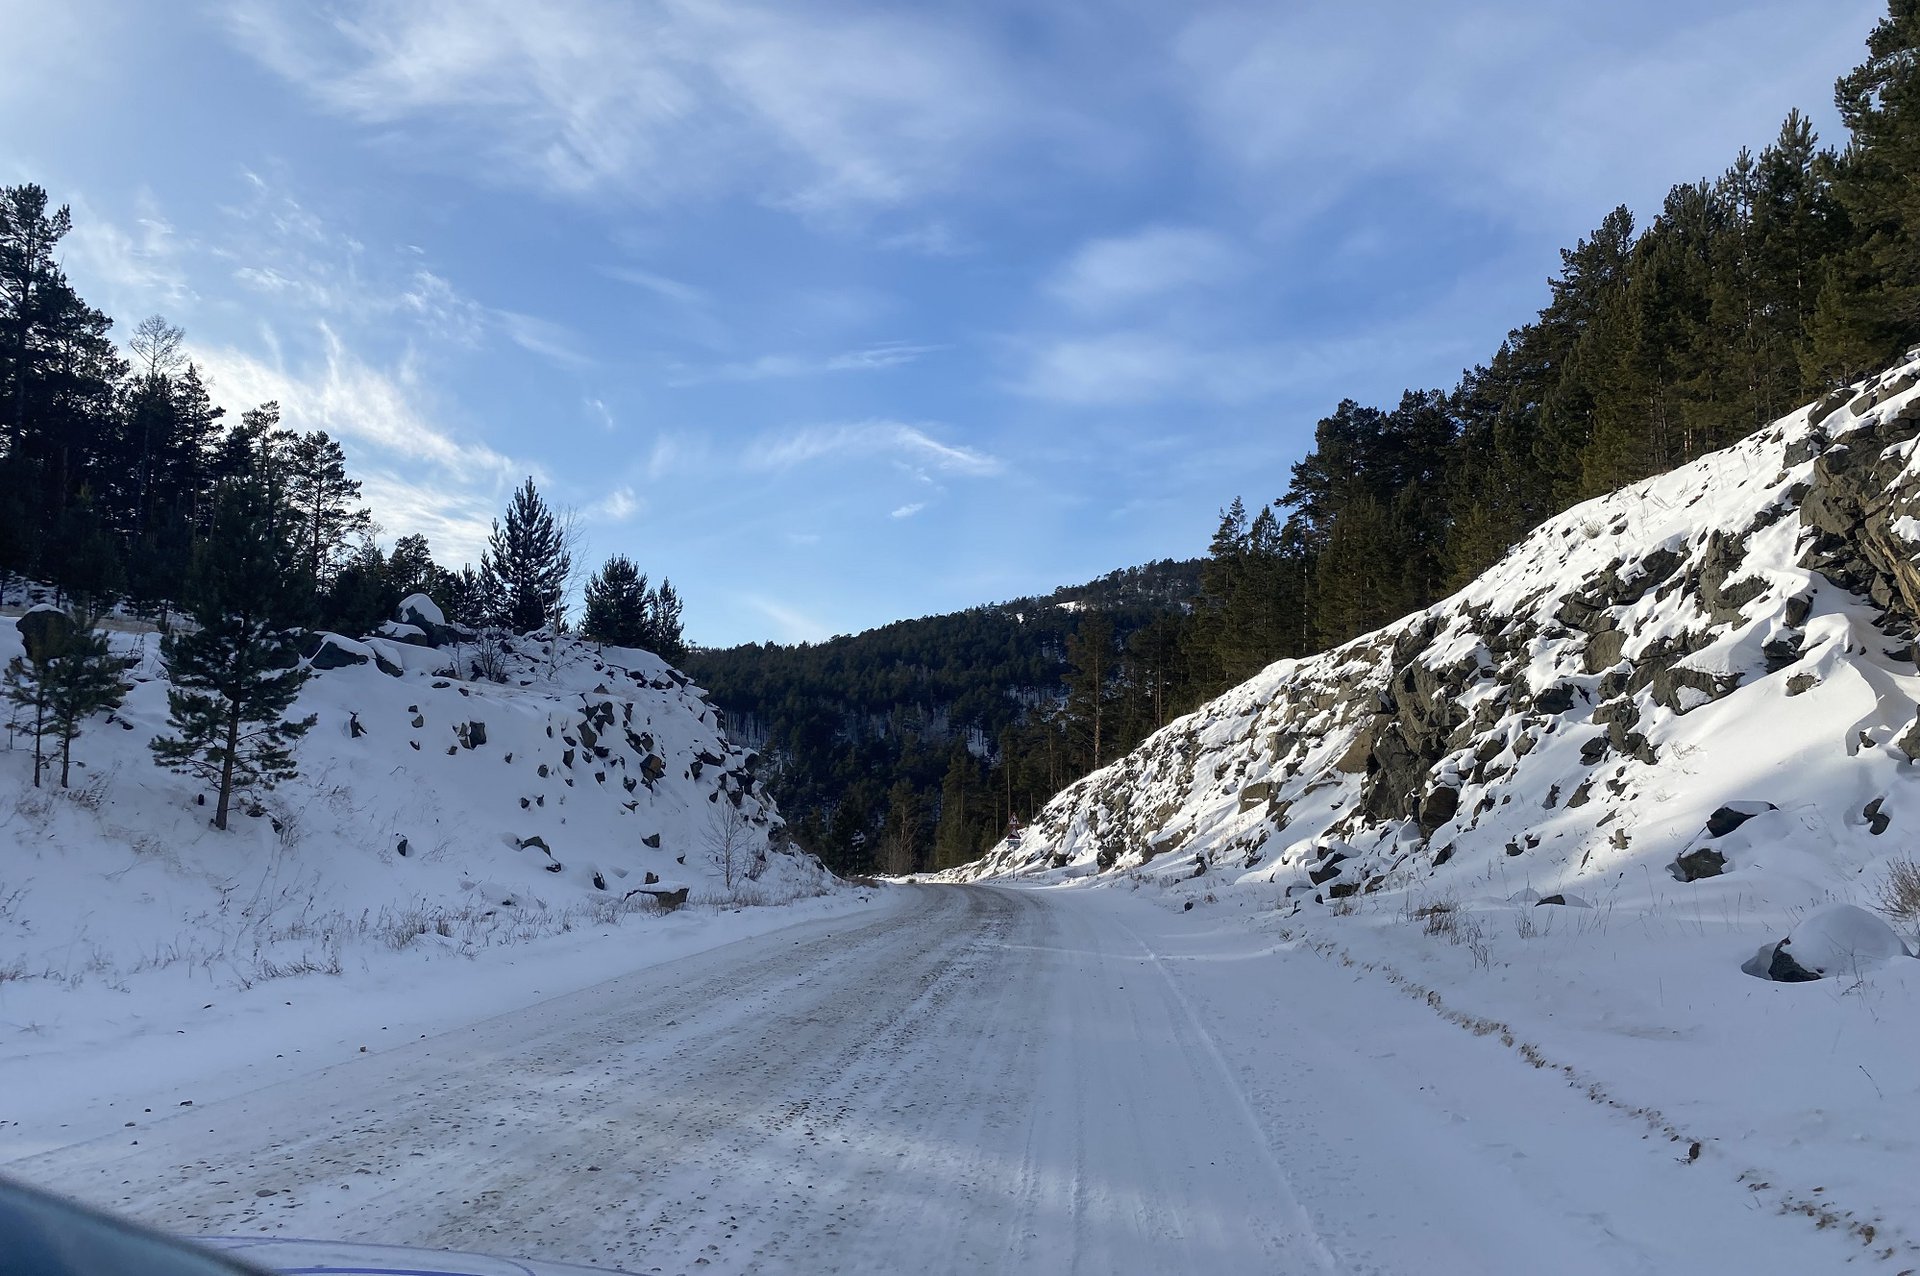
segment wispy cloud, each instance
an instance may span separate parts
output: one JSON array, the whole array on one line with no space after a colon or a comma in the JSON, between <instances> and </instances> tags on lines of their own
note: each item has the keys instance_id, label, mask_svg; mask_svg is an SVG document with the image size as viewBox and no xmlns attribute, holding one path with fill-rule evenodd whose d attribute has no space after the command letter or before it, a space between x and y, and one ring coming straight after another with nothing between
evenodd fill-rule
<instances>
[{"instance_id":1,"label":"wispy cloud","mask_svg":"<svg viewBox=\"0 0 1920 1276\"><path fill-rule=\"evenodd\" d=\"M508 310L491 310L490 315L502 332L513 344L566 368L581 369L593 366L594 360L581 347L581 338L563 325L544 319Z\"/></svg>"},{"instance_id":2,"label":"wispy cloud","mask_svg":"<svg viewBox=\"0 0 1920 1276\"><path fill-rule=\"evenodd\" d=\"M738 595L738 600L778 626L780 639L787 642L818 641L829 637L833 631L826 624L793 606L759 594Z\"/></svg>"},{"instance_id":3,"label":"wispy cloud","mask_svg":"<svg viewBox=\"0 0 1920 1276\"><path fill-rule=\"evenodd\" d=\"M638 498L630 486L621 486L587 507L587 516L594 521L618 523L630 520L645 508L645 502Z\"/></svg>"},{"instance_id":4,"label":"wispy cloud","mask_svg":"<svg viewBox=\"0 0 1920 1276\"><path fill-rule=\"evenodd\" d=\"M662 432L656 436L648 452L645 470L648 481L656 483L673 475L703 470L707 467L711 451L705 437L692 437L670 432Z\"/></svg>"},{"instance_id":5,"label":"wispy cloud","mask_svg":"<svg viewBox=\"0 0 1920 1276\"><path fill-rule=\"evenodd\" d=\"M927 502L915 502L902 505L892 510L889 517L898 520L902 520L910 518L927 508Z\"/></svg>"},{"instance_id":6,"label":"wispy cloud","mask_svg":"<svg viewBox=\"0 0 1920 1276\"><path fill-rule=\"evenodd\" d=\"M980 245L943 219L936 219L884 236L878 242L878 246L885 250L907 252L938 258L963 256L979 251Z\"/></svg>"},{"instance_id":7,"label":"wispy cloud","mask_svg":"<svg viewBox=\"0 0 1920 1276\"><path fill-rule=\"evenodd\" d=\"M673 376L668 383L678 388L714 382L747 382L845 372L885 370L911 363L944 348L938 345L923 345L895 342L875 345L823 357L810 357L787 354L770 354L748 361L722 364L706 369L684 371Z\"/></svg>"},{"instance_id":8,"label":"wispy cloud","mask_svg":"<svg viewBox=\"0 0 1920 1276\"><path fill-rule=\"evenodd\" d=\"M479 176L581 195L610 190L650 202L699 189L742 189L808 211L884 206L957 183L972 158L1010 135L1020 118L1018 87L995 55L965 27L919 12L864 14L694 2L641 8L608 0L414 0L405 4L350 0L324 13L256 0L234 0L227 9L229 30L243 49L334 112L381 130L390 142L426 151Z\"/></svg>"},{"instance_id":9,"label":"wispy cloud","mask_svg":"<svg viewBox=\"0 0 1920 1276\"><path fill-rule=\"evenodd\" d=\"M1284 373L1273 365L1284 352L1205 347L1152 331L1123 330L1091 336L1062 339L1038 344L1031 351L1026 369L1012 388L1029 397L1068 405L1109 406L1184 399L1242 402L1262 396L1284 382Z\"/></svg>"},{"instance_id":10,"label":"wispy cloud","mask_svg":"<svg viewBox=\"0 0 1920 1276\"><path fill-rule=\"evenodd\" d=\"M182 261L183 246L174 228L161 213L150 194L142 193L137 202L139 213L130 231L83 207L76 216L74 229L64 243L67 261L97 288L95 304L106 303L123 313L142 313L156 309L178 307L196 300Z\"/></svg>"},{"instance_id":11,"label":"wispy cloud","mask_svg":"<svg viewBox=\"0 0 1920 1276\"><path fill-rule=\"evenodd\" d=\"M1382 369L1423 367L1471 357L1459 331L1445 327L1440 318L1449 307L1436 305L1433 313L1413 313L1354 333L1258 342L1205 340L1159 329L1122 329L1087 337L1037 341L1021 346L1027 364L1010 390L1035 399L1076 407L1122 407L1177 401L1236 406L1307 388L1336 395L1357 376L1378 376Z\"/></svg>"},{"instance_id":12,"label":"wispy cloud","mask_svg":"<svg viewBox=\"0 0 1920 1276\"><path fill-rule=\"evenodd\" d=\"M1148 228L1132 235L1095 239L1082 246L1048 283L1047 291L1074 310L1097 314L1160 299L1174 293L1228 281L1245 268L1245 258L1219 234L1202 228L1162 226Z\"/></svg>"},{"instance_id":13,"label":"wispy cloud","mask_svg":"<svg viewBox=\"0 0 1920 1276\"><path fill-rule=\"evenodd\" d=\"M1000 474L1005 466L997 457L968 447L938 440L922 426L892 421L878 420L851 424L807 428L782 436L766 436L747 450L744 461L747 468L764 471L788 469L830 458L860 460L885 459L967 477L987 477Z\"/></svg>"},{"instance_id":14,"label":"wispy cloud","mask_svg":"<svg viewBox=\"0 0 1920 1276\"><path fill-rule=\"evenodd\" d=\"M364 467L357 464L354 473L362 482L362 495L388 536L419 534L427 536L436 561L447 566L478 563L501 504L497 492L423 483L384 467Z\"/></svg>"},{"instance_id":15,"label":"wispy cloud","mask_svg":"<svg viewBox=\"0 0 1920 1276\"><path fill-rule=\"evenodd\" d=\"M438 467L458 482L495 485L516 473L516 465L484 443L459 441L450 431L432 422L417 403L420 388L413 370L405 363L390 372L377 369L355 355L327 323L318 323L319 358L309 365L290 370L233 347L194 348L194 358L207 370L215 399L234 411L270 400L279 402L291 427L325 430L338 438L371 446L387 458L425 463Z\"/></svg>"},{"instance_id":16,"label":"wispy cloud","mask_svg":"<svg viewBox=\"0 0 1920 1276\"><path fill-rule=\"evenodd\" d=\"M1852 61L1875 0L1841 0L1821 6L1763 2L1695 14L1669 8L1653 23L1650 5L1628 5L1619 24L1595 24L1580 9L1538 5L1392 5L1392 13L1365 21L1341 6L1225 4L1193 9L1174 45L1172 83L1185 101L1199 147L1267 192L1285 217L1320 210L1383 176L1472 207L1531 222L1569 216L1587 228L1613 203L1657 198L1672 182L1699 176L1694 157L1707 152L1723 165L1739 143L1754 141L1754 120L1777 119L1786 106L1774 77L1752 75L1750 66L1818 65L1825 76ZM1360 84L1393 85L1393 92L1357 91ZM1729 87L1703 96L1702 84Z\"/></svg>"},{"instance_id":17,"label":"wispy cloud","mask_svg":"<svg viewBox=\"0 0 1920 1276\"><path fill-rule=\"evenodd\" d=\"M614 279L634 285L664 299L686 306L704 306L710 304L712 299L703 289L669 277L631 266L606 267L604 273Z\"/></svg>"}]
</instances>

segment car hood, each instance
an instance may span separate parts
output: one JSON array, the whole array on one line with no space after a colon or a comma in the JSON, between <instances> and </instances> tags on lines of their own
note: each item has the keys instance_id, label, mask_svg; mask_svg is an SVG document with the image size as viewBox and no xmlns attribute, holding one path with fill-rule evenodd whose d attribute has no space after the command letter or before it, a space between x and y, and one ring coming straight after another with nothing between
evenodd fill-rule
<instances>
[{"instance_id":1,"label":"car hood","mask_svg":"<svg viewBox=\"0 0 1920 1276\"><path fill-rule=\"evenodd\" d=\"M591 1268L577 1265L513 1259L470 1253L275 1237L203 1237L196 1242L266 1271L289 1276L518 1276L620 1276L613 1269Z\"/></svg>"}]
</instances>

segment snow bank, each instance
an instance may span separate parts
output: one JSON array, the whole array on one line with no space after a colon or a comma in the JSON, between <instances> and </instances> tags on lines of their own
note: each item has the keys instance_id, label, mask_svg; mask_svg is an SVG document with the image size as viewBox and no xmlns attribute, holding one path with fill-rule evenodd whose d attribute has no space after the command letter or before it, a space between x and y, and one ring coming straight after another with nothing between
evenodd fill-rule
<instances>
[{"instance_id":1,"label":"snow bank","mask_svg":"<svg viewBox=\"0 0 1920 1276\"><path fill-rule=\"evenodd\" d=\"M116 715L91 721L75 744L74 788L32 788L30 752L18 744L0 753L0 819L12 844L0 870L0 1049L9 1028L121 1013L157 981L189 977L212 989L244 988L317 972L460 957L629 919L640 926L684 891L693 904L779 903L837 888L819 863L793 846L759 776L759 757L731 742L704 692L650 653L600 651L579 639L538 634L506 640L496 681L475 678L473 646L445 627L409 640L316 635L308 646L317 669L291 713L318 720L297 746L298 779L239 803L229 832L209 827L210 800L196 781L157 768L147 743L165 730L167 688L155 633L112 633L111 646L129 662L130 695ZM0 620L0 664L21 649L16 624ZM408 613L434 624L439 609L416 595Z\"/></svg>"}]
</instances>

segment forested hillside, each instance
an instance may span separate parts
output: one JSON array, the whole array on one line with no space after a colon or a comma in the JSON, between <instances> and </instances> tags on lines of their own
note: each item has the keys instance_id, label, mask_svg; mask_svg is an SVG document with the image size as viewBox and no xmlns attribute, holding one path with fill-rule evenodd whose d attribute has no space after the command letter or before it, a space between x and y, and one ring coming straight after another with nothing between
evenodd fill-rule
<instances>
[{"instance_id":1,"label":"forested hillside","mask_svg":"<svg viewBox=\"0 0 1920 1276\"><path fill-rule=\"evenodd\" d=\"M945 615L903 621L817 644L752 644L724 650L694 650L684 662L727 712L733 734L767 752L776 763L769 784L805 845L843 872L903 872L964 862L999 837L1011 815L1025 817L1065 784L1124 751L1169 720L1176 688L1185 684L1175 640L1201 577L1199 562L1169 560L1114 572L1084 585Z\"/></svg>"}]
</instances>

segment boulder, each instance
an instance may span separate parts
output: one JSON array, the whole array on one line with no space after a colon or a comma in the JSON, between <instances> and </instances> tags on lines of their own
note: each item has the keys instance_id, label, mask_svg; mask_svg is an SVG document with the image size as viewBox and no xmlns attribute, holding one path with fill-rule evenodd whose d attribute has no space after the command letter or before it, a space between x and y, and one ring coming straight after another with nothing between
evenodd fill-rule
<instances>
[{"instance_id":1,"label":"boulder","mask_svg":"<svg viewBox=\"0 0 1920 1276\"><path fill-rule=\"evenodd\" d=\"M322 671L339 669L369 663L373 654L362 644L335 634L320 634L317 648L305 658L311 668Z\"/></svg>"},{"instance_id":2,"label":"boulder","mask_svg":"<svg viewBox=\"0 0 1920 1276\"><path fill-rule=\"evenodd\" d=\"M1708 819L1706 827L1706 836L1715 838L1722 837L1738 828L1748 820L1760 814L1778 809L1774 804L1758 801L1741 801L1724 805L1716 809Z\"/></svg>"},{"instance_id":3,"label":"boulder","mask_svg":"<svg viewBox=\"0 0 1920 1276\"><path fill-rule=\"evenodd\" d=\"M443 611L428 595L416 592L403 598L396 609L396 615L401 623L413 625L425 631L431 626L443 626L447 623Z\"/></svg>"},{"instance_id":4,"label":"boulder","mask_svg":"<svg viewBox=\"0 0 1920 1276\"><path fill-rule=\"evenodd\" d=\"M1895 746L1910 760L1920 760L1920 710L1916 710L1916 721L1902 737L1895 742Z\"/></svg>"},{"instance_id":5,"label":"boulder","mask_svg":"<svg viewBox=\"0 0 1920 1276\"><path fill-rule=\"evenodd\" d=\"M1533 708L1535 712L1553 715L1564 714L1571 710L1576 694L1576 688L1568 683L1557 683L1544 690L1534 697Z\"/></svg>"},{"instance_id":6,"label":"boulder","mask_svg":"<svg viewBox=\"0 0 1920 1276\"><path fill-rule=\"evenodd\" d=\"M1423 836L1431 836L1433 832L1453 818L1458 811L1460 799L1459 789L1450 786L1437 785L1428 792L1421 802L1418 811L1417 822Z\"/></svg>"},{"instance_id":7,"label":"boulder","mask_svg":"<svg viewBox=\"0 0 1920 1276\"><path fill-rule=\"evenodd\" d=\"M1691 882L1722 875L1727 861L1723 854L1710 848L1697 848L1679 855L1669 868L1670 873L1680 882Z\"/></svg>"},{"instance_id":8,"label":"boulder","mask_svg":"<svg viewBox=\"0 0 1920 1276\"><path fill-rule=\"evenodd\" d=\"M1803 654L1803 637L1799 632L1788 631L1776 635L1763 643L1762 652L1768 673L1780 672L1798 662Z\"/></svg>"},{"instance_id":9,"label":"boulder","mask_svg":"<svg viewBox=\"0 0 1920 1276\"><path fill-rule=\"evenodd\" d=\"M380 636L408 645L426 648L430 648L434 645L431 639L423 629L416 625L397 622L389 622L380 626L377 631Z\"/></svg>"},{"instance_id":10,"label":"boulder","mask_svg":"<svg viewBox=\"0 0 1920 1276\"><path fill-rule=\"evenodd\" d=\"M1775 963L1784 955L1800 970L1816 978L1840 975L1855 975L1882 962L1911 955L1902 940L1884 920L1852 904L1831 904L1817 909L1801 920L1775 949ZM1793 981L1807 977L1804 973Z\"/></svg>"},{"instance_id":11,"label":"boulder","mask_svg":"<svg viewBox=\"0 0 1920 1276\"><path fill-rule=\"evenodd\" d=\"M42 660L54 655L70 640L75 626L66 612L49 604L37 604L17 619L16 626L30 660Z\"/></svg>"},{"instance_id":12,"label":"boulder","mask_svg":"<svg viewBox=\"0 0 1920 1276\"><path fill-rule=\"evenodd\" d=\"M1619 662L1623 655L1626 636L1621 630L1607 628L1593 634L1589 640L1585 653L1585 670L1590 674L1597 674L1609 669Z\"/></svg>"},{"instance_id":13,"label":"boulder","mask_svg":"<svg viewBox=\"0 0 1920 1276\"><path fill-rule=\"evenodd\" d=\"M1716 674L1682 665L1675 665L1655 670L1651 684L1653 701L1681 716L1725 696L1739 686L1740 674Z\"/></svg>"},{"instance_id":14,"label":"boulder","mask_svg":"<svg viewBox=\"0 0 1920 1276\"><path fill-rule=\"evenodd\" d=\"M1809 412L1808 420L1810 426L1817 426L1847 404L1850 397L1850 391L1844 387L1830 392L1815 403Z\"/></svg>"},{"instance_id":15,"label":"boulder","mask_svg":"<svg viewBox=\"0 0 1920 1276\"><path fill-rule=\"evenodd\" d=\"M1340 864L1350 857L1343 852L1335 850L1328 852L1320 862L1308 869L1308 877L1313 885L1318 886L1340 875L1341 871Z\"/></svg>"}]
</instances>

